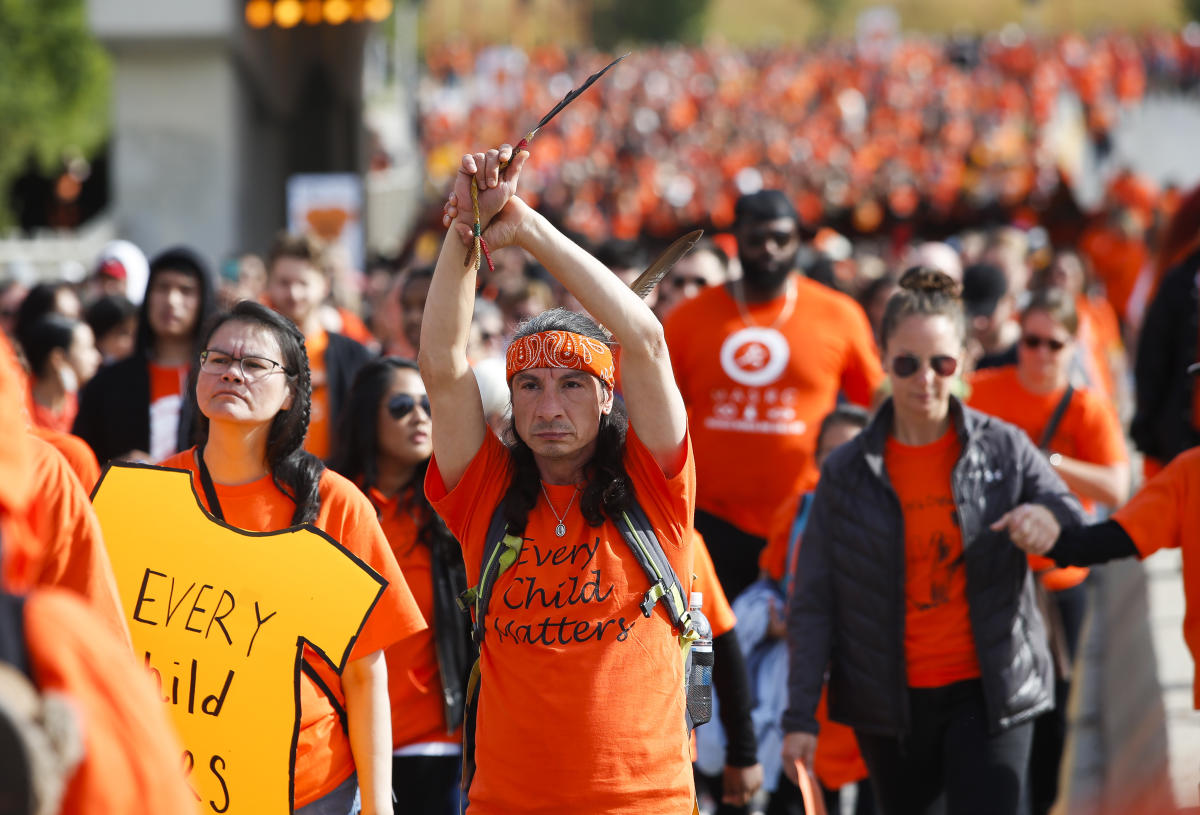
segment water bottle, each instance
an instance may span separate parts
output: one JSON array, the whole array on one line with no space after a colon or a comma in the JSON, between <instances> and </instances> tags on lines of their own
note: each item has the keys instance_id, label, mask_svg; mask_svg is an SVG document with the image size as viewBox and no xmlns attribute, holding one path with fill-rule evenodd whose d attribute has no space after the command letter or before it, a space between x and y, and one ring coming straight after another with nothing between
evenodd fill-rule
<instances>
[{"instance_id":1,"label":"water bottle","mask_svg":"<svg viewBox=\"0 0 1200 815\"><path fill-rule=\"evenodd\" d=\"M714 662L711 625L701 610L703 597L701 592L692 592L690 596L689 609L695 631L699 636L690 647L685 666L686 696L686 705L689 728L693 728L709 721L712 714L712 668Z\"/></svg>"}]
</instances>

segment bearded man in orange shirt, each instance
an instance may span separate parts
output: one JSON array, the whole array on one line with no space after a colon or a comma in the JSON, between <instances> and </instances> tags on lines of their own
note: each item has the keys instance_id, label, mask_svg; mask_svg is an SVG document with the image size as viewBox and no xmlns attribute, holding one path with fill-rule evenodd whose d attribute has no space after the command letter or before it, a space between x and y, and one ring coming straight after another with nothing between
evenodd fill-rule
<instances>
[{"instance_id":1,"label":"bearded man in orange shirt","mask_svg":"<svg viewBox=\"0 0 1200 815\"><path fill-rule=\"evenodd\" d=\"M785 499L813 488L818 475L813 457L820 420L835 406L840 393L857 404L868 405L883 376L870 325L860 306L851 298L795 272L801 241L798 218L791 201L779 190L763 190L737 199L734 229L743 276L722 286L711 286L670 313L664 325L676 379L687 407L697 466L697 506L695 524L707 542L721 582L731 601L758 576L757 560L774 512Z\"/></svg>"}]
</instances>

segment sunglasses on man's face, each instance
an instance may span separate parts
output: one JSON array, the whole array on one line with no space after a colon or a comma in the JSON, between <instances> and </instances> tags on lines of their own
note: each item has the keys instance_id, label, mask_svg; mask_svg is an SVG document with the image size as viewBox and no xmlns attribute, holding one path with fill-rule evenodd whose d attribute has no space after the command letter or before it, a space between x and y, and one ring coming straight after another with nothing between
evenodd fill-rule
<instances>
[{"instance_id":1,"label":"sunglasses on man's face","mask_svg":"<svg viewBox=\"0 0 1200 815\"><path fill-rule=\"evenodd\" d=\"M1045 337L1029 334L1025 334L1021 339L1022 344L1027 348L1031 350L1036 350L1044 345L1052 352L1059 352L1065 348L1065 342L1049 337Z\"/></svg>"},{"instance_id":2,"label":"sunglasses on man's face","mask_svg":"<svg viewBox=\"0 0 1200 815\"><path fill-rule=\"evenodd\" d=\"M903 378L909 377L916 373L921 367L923 359L911 354L902 354L892 358L892 372L897 376ZM937 376L948 377L954 374L957 369L958 362L956 358L948 355L936 355L929 358L928 362L930 367Z\"/></svg>"},{"instance_id":3,"label":"sunglasses on man's face","mask_svg":"<svg viewBox=\"0 0 1200 815\"><path fill-rule=\"evenodd\" d=\"M391 417L396 420L402 419L410 414L418 404L427 416L431 415L430 401L427 395L423 395L418 399L411 394L402 393L391 396L387 404L387 409Z\"/></svg>"}]
</instances>

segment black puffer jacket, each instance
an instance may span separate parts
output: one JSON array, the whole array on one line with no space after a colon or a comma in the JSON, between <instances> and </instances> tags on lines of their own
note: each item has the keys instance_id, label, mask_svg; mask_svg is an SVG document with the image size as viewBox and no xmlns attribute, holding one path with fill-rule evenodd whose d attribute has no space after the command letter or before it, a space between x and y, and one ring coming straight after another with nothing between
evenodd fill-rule
<instances>
[{"instance_id":1,"label":"black puffer jacket","mask_svg":"<svg viewBox=\"0 0 1200 815\"><path fill-rule=\"evenodd\" d=\"M1195 252L1180 264L1167 271L1146 313L1139 338L1134 372L1136 385L1137 406L1130 427L1130 434L1139 450L1165 464L1183 451L1200 443L1200 431L1193 425L1192 408L1196 384L1194 376L1187 373L1188 366L1197 360L1197 341L1200 315L1197 278L1200 273L1200 252Z\"/></svg>"},{"instance_id":2,"label":"black puffer jacket","mask_svg":"<svg viewBox=\"0 0 1200 815\"><path fill-rule=\"evenodd\" d=\"M863 433L831 454L823 469L796 564L795 588L788 614L790 656L789 705L783 721L785 731L817 732L815 711L828 665L830 718L864 731L900 738L910 730L905 651L905 537L901 506L884 467L884 449L894 418L890 399ZM1045 504L1065 527L1083 522L1081 506L1021 429L963 406L952 397L950 412L962 446L952 485L964 547L967 596L990 726L995 732L1025 721L1053 707L1053 668L1026 558L1003 533L992 532L988 526L1011 508L1026 502Z\"/></svg>"}]
</instances>

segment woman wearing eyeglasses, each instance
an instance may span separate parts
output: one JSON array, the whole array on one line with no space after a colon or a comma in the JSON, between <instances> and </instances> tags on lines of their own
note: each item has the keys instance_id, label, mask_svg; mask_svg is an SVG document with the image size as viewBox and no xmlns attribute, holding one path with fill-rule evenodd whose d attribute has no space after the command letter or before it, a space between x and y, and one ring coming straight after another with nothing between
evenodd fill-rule
<instances>
[{"instance_id":1,"label":"woman wearing eyeglasses","mask_svg":"<svg viewBox=\"0 0 1200 815\"><path fill-rule=\"evenodd\" d=\"M941 272L920 268L907 271L887 306L881 326L882 354L892 393L863 433L831 454L824 467L797 560L788 623L790 653L789 706L783 720L785 769L794 774L796 758L810 767L817 731L815 711L828 667L830 718L853 727L882 813L1015 814L1021 809L1034 717L1053 707L1053 674L1043 621L1035 603L1032 573L1005 535L988 527L1017 504L1032 500L1047 506L1064 526L1082 522L1080 505L1026 436L1018 429L963 406L951 391L964 357L965 321L957 284Z\"/></svg>"},{"instance_id":2,"label":"woman wearing eyeglasses","mask_svg":"<svg viewBox=\"0 0 1200 815\"><path fill-rule=\"evenodd\" d=\"M1070 384L1078 324L1074 299L1060 288L1035 289L1021 315L1017 365L980 371L972 376L968 405L1020 427L1041 450L1090 515L1097 503L1115 507L1127 500L1130 474L1123 434L1113 407L1097 394ZM1035 731L1031 784L1034 815L1048 812L1057 796L1058 769L1066 733L1065 705L1069 695L1069 667L1073 660L1086 609L1085 567L1056 568L1050 559L1030 556L1030 563L1054 602L1050 623L1052 648L1059 669L1055 685L1056 711L1039 719Z\"/></svg>"},{"instance_id":3,"label":"woman wearing eyeglasses","mask_svg":"<svg viewBox=\"0 0 1200 815\"><path fill-rule=\"evenodd\" d=\"M414 815L452 815L457 812L457 781L461 758L463 706L466 677L474 660L466 618L456 606L456 597L468 587L460 546L427 501L423 486L432 451L430 401L415 362L388 356L368 363L356 375L340 419L337 453L331 466L360 487L377 511L383 529L429 628L386 649L392 728L394 790L405 811Z\"/></svg>"},{"instance_id":4,"label":"woman wearing eyeglasses","mask_svg":"<svg viewBox=\"0 0 1200 815\"><path fill-rule=\"evenodd\" d=\"M350 481L331 471L302 448L311 410L311 377L302 334L288 319L257 303L243 300L227 313L215 317L202 334L202 348L193 386L200 413L197 446L164 461L163 465L192 471L196 492L211 514L235 527L254 532L269 532L307 523L318 527L382 576L389 583L365 622L340 676L305 645L304 666L299 678L300 722L294 770L294 808L298 815L352 815L360 810L368 815L392 812L390 713L388 709L384 648L426 626L378 523L373 506ZM280 578L287 580L287 564L280 564ZM290 685L279 692L293 693Z\"/></svg>"}]
</instances>

